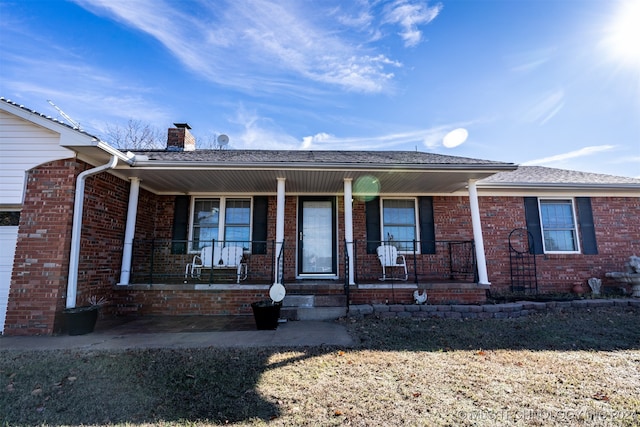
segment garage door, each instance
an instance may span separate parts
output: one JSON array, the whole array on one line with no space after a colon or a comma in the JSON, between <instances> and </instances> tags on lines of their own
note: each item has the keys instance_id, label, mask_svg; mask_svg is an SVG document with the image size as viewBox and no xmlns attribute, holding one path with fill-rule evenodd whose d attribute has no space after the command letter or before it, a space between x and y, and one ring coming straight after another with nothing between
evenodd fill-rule
<instances>
[{"instance_id":1,"label":"garage door","mask_svg":"<svg viewBox=\"0 0 640 427\"><path fill-rule=\"evenodd\" d=\"M16 245L17 240L18 226L0 226L0 313L0 335L4 329L7 307L9 290L10 284Z\"/></svg>"}]
</instances>

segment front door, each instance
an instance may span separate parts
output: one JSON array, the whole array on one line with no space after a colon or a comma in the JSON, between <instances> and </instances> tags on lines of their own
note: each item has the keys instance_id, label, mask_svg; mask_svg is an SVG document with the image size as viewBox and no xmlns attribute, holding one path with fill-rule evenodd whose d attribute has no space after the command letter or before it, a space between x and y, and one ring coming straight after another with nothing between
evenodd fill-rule
<instances>
[{"instance_id":1,"label":"front door","mask_svg":"<svg viewBox=\"0 0 640 427\"><path fill-rule=\"evenodd\" d=\"M333 276L337 275L336 248L336 202L335 197L300 197L298 209L298 276Z\"/></svg>"}]
</instances>

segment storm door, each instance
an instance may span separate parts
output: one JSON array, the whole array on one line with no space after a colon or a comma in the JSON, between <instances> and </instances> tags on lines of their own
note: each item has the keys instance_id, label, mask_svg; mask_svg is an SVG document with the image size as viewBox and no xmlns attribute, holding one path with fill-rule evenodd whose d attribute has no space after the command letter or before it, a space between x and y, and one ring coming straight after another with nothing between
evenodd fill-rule
<instances>
[{"instance_id":1,"label":"storm door","mask_svg":"<svg viewBox=\"0 0 640 427\"><path fill-rule=\"evenodd\" d=\"M300 197L298 208L298 276L333 276L337 275L336 248L336 202L335 197Z\"/></svg>"}]
</instances>

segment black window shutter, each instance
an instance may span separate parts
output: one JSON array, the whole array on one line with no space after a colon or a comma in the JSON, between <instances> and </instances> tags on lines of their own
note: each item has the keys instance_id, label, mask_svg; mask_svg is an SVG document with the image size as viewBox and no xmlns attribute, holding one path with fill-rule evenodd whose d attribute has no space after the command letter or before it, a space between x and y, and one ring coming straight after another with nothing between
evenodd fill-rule
<instances>
[{"instance_id":1,"label":"black window shutter","mask_svg":"<svg viewBox=\"0 0 640 427\"><path fill-rule=\"evenodd\" d=\"M252 252L254 254L267 254L267 243L268 209L268 196L255 196L253 199L253 211Z\"/></svg>"},{"instance_id":2,"label":"black window shutter","mask_svg":"<svg viewBox=\"0 0 640 427\"><path fill-rule=\"evenodd\" d=\"M598 252L593 217L591 203L591 199L588 197L576 197L575 200L577 205L578 215L578 221L582 238L582 250L583 254L593 255L598 254Z\"/></svg>"},{"instance_id":3,"label":"black window shutter","mask_svg":"<svg viewBox=\"0 0 640 427\"><path fill-rule=\"evenodd\" d=\"M524 197L525 217L526 219L527 229L533 237L533 242L529 242L530 249L530 253L535 254L542 254L543 250L542 233L539 215L538 202L537 197Z\"/></svg>"},{"instance_id":4,"label":"black window shutter","mask_svg":"<svg viewBox=\"0 0 640 427\"><path fill-rule=\"evenodd\" d=\"M377 248L380 244L381 237L380 222L380 201L379 197L376 197L371 200L367 201L365 205L366 219L367 252L369 254L375 254Z\"/></svg>"},{"instance_id":5,"label":"black window shutter","mask_svg":"<svg viewBox=\"0 0 640 427\"><path fill-rule=\"evenodd\" d=\"M190 200L190 196L176 196L174 204L174 216L172 234L172 254L185 254L187 251L188 227L188 217Z\"/></svg>"},{"instance_id":6,"label":"black window shutter","mask_svg":"<svg viewBox=\"0 0 640 427\"><path fill-rule=\"evenodd\" d=\"M418 197L419 211L421 250L421 254L436 254L435 231L433 204L433 196Z\"/></svg>"}]
</instances>

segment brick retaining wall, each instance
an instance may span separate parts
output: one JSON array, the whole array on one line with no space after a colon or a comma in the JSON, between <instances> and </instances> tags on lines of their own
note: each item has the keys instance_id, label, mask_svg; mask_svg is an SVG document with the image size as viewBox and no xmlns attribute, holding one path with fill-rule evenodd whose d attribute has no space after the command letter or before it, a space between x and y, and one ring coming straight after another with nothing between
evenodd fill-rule
<instances>
[{"instance_id":1,"label":"brick retaining wall","mask_svg":"<svg viewBox=\"0 0 640 427\"><path fill-rule=\"evenodd\" d=\"M465 319L510 318L523 317L535 312L539 312L547 310L574 310L601 307L633 307L640 310L640 299L597 299L566 301L538 302L529 301L501 304L467 305L430 305L374 304L350 305L348 316L355 317L374 316L380 318L442 318Z\"/></svg>"}]
</instances>

